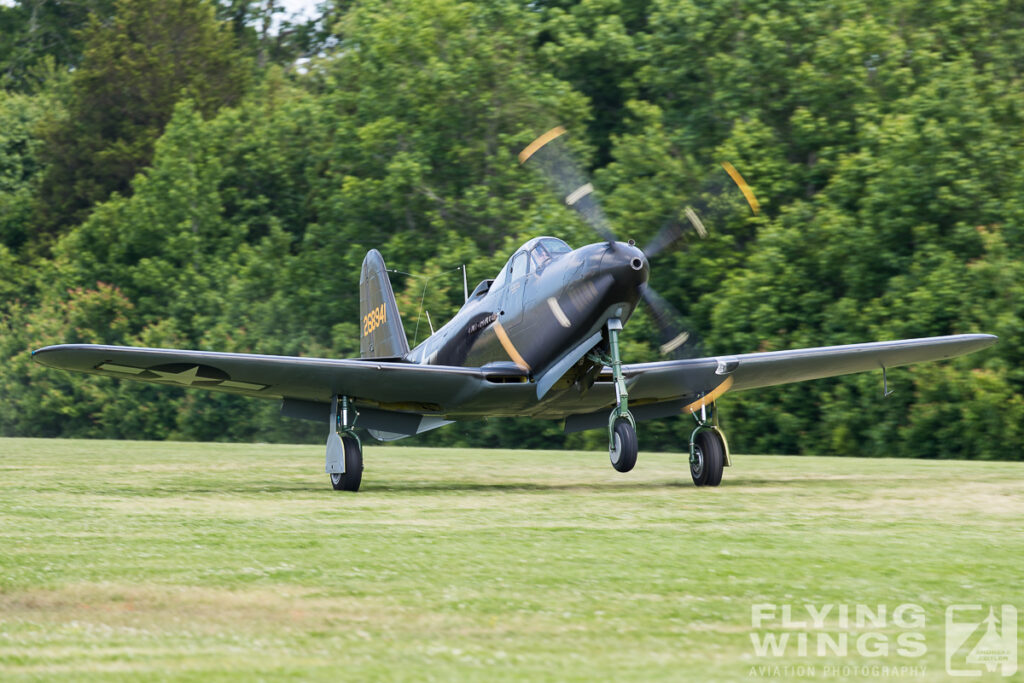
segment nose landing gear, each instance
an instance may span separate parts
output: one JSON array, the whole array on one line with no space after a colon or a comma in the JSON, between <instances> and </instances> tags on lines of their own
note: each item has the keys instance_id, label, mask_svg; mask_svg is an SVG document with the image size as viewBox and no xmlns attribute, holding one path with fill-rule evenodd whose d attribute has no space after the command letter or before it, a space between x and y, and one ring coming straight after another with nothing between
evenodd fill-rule
<instances>
[{"instance_id":1,"label":"nose landing gear","mask_svg":"<svg viewBox=\"0 0 1024 683\"><path fill-rule=\"evenodd\" d=\"M618 342L618 335L622 328L621 319L613 318L607 322L609 338L609 356L601 356L595 359L611 367L616 395L616 405L610 413L608 426L609 444L609 458L613 467L620 472L629 472L636 465L638 445L634 419L628 408L628 393L623 374Z\"/></svg>"},{"instance_id":2,"label":"nose landing gear","mask_svg":"<svg viewBox=\"0 0 1024 683\"><path fill-rule=\"evenodd\" d=\"M611 431L611 440L609 455L612 465L618 472L629 472L636 464L638 449L635 427L626 418L618 418L614 421Z\"/></svg>"}]
</instances>

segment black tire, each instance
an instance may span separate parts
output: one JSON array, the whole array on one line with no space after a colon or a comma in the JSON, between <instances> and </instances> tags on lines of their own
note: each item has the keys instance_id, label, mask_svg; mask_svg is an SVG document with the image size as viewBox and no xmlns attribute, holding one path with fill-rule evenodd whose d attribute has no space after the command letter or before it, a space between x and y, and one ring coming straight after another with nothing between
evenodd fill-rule
<instances>
[{"instance_id":1,"label":"black tire","mask_svg":"<svg viewBox=\"0 0 1024 683\"><path fill-rule=\"evenodd\" d=\"M619 418L615 423L613 429L613 438L614 446L610 451L609 455L613 468L620 472L628 472L634 468L637 458L638 446L636 433L632 424L624 418Z\"/></svg>"},{"instance_id":2,"label":"black tire","mask_svg":"<svg viewBox=\"0 0 1024 683\"><path fill-rule=\"evenodd\" d=\"M360 443L354 438L347 436L342 438L345 452L345 473L330 473L331 484L334 490L341 490L354 492L359 490L363 468L363 462Z\"/></svg>"},{"instance_id":3,"label":"black tire","mask_svg":"<svg viewBox=\"0 0 1024 683\"><path fill-rule=\"evenodd\" d=\"M694 455L690 462L691 475L695 486L719 486L723 474L725 447L721 437L716 431L705 429L698 432L694 440Z\"/></svg>"}]
</instances>

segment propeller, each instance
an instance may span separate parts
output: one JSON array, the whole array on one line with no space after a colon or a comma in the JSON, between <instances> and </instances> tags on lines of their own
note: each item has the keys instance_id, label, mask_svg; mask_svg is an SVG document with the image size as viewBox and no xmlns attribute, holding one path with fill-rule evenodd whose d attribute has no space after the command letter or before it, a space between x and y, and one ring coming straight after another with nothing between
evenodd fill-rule
<instances>
[{"instance_id":1,"label":"propeller","mask_svg":"<svg viewBox=\"0 0 1024 683\"><path fill-rule=\"evenodd\" d=\"M645 283L640 290L641 297L651 311L653 321L658 330L660 339L659 351L663 356L678 357L686 355L680 352L689 341L691 350L697 341L691 331L692 327L684 322L679 312L652 288Z\"/></svg>"},{"instance_id":2,"label":"propeller","mask_svg":"<svg viewBox=\"0 0 1024 683\"><path fill-rule=\"evenodd\" d=\"M643 250L649 260L679 241L686 230L691 227L701 239L706 239L709 233L701 216L714 215L710 201L701 201L695 205L686 205L681 213L684 220L678 219L667 222ZM754 215L759 215L760 205L746 181L730 162L720 162L723 170L741 191L748 203ZM710 176L696 196L716 198L725 192L729 183L721 174Z\"/></svg>"},{"instance_id":3,"label":"propeller","mask_svg":"<svg viewBox=\"0 0 1024 683\"><path fill-rule=\"evenodd\" d=\"M593 185L575 162L564 140L567 129L558 125L535 139L518 156L521 165L529 161L545 176L567 206L573 209L598 235L612 246L618 241L610 223L595 196ZM646 283L640 290L640 296L649 309L660 338L659 350L662 355L678 358L692 355L696 349L697 339L692 326L679 314L677 310ZM709 208L706 202L696 206L686 205L681 213L686 222L675 220L668 222L642 250L649 260L680 240L687 229L693 229L702 240L709 235L700 211L707 212ZM759 213L759 203L742 176L730 162L722 162L722 168L740 189L755 215ZM723 178L711 178L698 196L717 195L722 191Z\"/></svg>"},{"instance_id":4,"label":"propeller","mask_svg":"<svg viewBox=\"0 0 1024 683\"><path fill-rule=\"evenodd\" d=\"M548 180L567 205L577 212L596 233L610 244L614 244L617 240L609 222L600 205L596 200L593 186L574 161L563 141L559 139L567 132L563 126L557 126L538 137L519 154L519 160L521 165L530 160Z\"/></svg>"}]
</instances>

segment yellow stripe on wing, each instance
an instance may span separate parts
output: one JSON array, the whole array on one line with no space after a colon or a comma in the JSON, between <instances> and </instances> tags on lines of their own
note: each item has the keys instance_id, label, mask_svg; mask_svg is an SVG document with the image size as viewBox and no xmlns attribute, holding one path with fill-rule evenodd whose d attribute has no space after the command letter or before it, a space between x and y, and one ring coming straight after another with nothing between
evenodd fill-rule
<instances>
[{"instance_id":1,"label":"yellow stripe on wing","mask_svg":"<svg viewBox=\"0 0 1024 683\"><path fill-rule=\"evenodd\" d=\"M681 412L686 413L694 413L703 407L713 403L730 389L733 383L733 377L727 377L724 381L713 390L699 399L684 407Z\"/></svg>"}]
</instances>

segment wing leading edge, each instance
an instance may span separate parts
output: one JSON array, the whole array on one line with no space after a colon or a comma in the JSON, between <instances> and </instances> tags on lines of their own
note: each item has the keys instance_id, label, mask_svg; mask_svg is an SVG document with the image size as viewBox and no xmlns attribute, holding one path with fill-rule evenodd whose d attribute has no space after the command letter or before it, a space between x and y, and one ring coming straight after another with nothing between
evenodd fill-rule
<instances>
[{"instance_id":1,"label":"wing leading edge","mask_svg":"<svg viewBox=\"0 0 1024 683\"><path fill-rule=\"evenodd\" d=\"M986 348L998 340L997 336L984 334L958 335L789 350L626 365L623 370L626 377L631 402L637 402L636 417L646 419L696 411L729 391L739 391L952 358ZM607 420L606 411L572 416L566 422L567 432L588 429Z\"/></svg>"},{"instance_id":2,"label":"wing leading edge","mask_svg":"<svg viewBox=\"0 0 1024 683\"><path fill-rule=\"evenodd\" d=\"M630 389L631 394L678 396L680 387L693 387L699 393L709 393L728 378L732 380L730 391L738 391L907 365L915 363L948 359L992 346L999 338L986 333L935 337L734 355L727 355L690 360L657 362L625 366L624 371L627 376L636 378Z\"/></svg>"}]
</instances>

